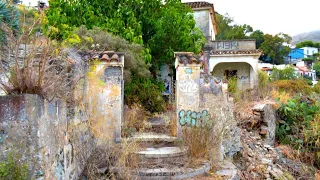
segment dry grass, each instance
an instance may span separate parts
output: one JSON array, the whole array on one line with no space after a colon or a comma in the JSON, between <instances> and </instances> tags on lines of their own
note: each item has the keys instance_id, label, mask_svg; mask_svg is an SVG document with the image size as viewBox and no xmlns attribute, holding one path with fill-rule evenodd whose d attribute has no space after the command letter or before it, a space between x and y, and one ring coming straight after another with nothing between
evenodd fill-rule
<instances>
[{"instance_id":1,"label":"dry grass","mask_svg":"<svg viewBox=\"0 0 320 180\"><path fill-rule=\"evenodd\" d=\"M84 164L82 175L83 176L90 180L107 179L131 179L131 172L136 170L138 168L137 157L133 153L139 148L136 142L130 142L124 141L118 144L116 144L110 141L103 142L95 143L88 146L88 144L83 144L75 149L75 156L76 160Z\"/></svg>"},{"instance_id":2,"label":"dry grass","mask_svg":"<svg viewBox=\"0 0 320 180\"><path fill-rule=\"evenodd\" d=\"M274 87L280 90L288 92L292 94L302 93L304 94L308 94L308 95L312 93L313 91L312 87L305 82L306 81L299 79L295 79L297 80L279 80L271 83L272 87Z\"/></svg>"},{"instance_id":3,"label":"dry grass","mask_svg":"<svg viewBox=\"0 0 320 180\"><path fill-rule=\"evenodd\" d=\"M189 157L190 164L196 164L200 163L204 160L210 158L210 152L216 147L217 143L213 137L212 139L212 133L210 128L184 128L183 131L183 135L184 143L187 147L188 145L189 155L190 159Z\"/></svg>"},{"instance_id":4,"label":"dry grass","mask_svg":"<svg viewBox=\"0 0 320 180\"><path fill-rule=\"evenodd\" d=\"M123 136L125 137L129 137L132 133L136 132L143 131L147 125L147 113L144 109L140 104L134 104L129 108L125 108L124 115L124 123L125 121L123 132Z\"/></svg>"},{"instance_id":5,"label":"dry grass","mask_svg":"<svg viewBox=\"0 0 320 180\"><path fill-rule=\"evenodd\" d=\"M192 166L204 161L202 160L206 160L211 162L211 168L214 165L219 163L219 161L222 161L224 155L221 151L222 142L226 140L231 137L230 133L232 129L236 127L236 121L234 120L232 108L230 103L225 101L222 96L217 96L215 101L211 103L209 110L209 118L206 127L182 127L183 135L184 145L189 147L189 161ZM220 102L222 103L215 103Z\"/></svg>"},{"instance_id":6,"label":"dry grass","mask_svg":"<svg viewBox=\"0 0 320 180\"><path fill-rule=\"evenodd\" d=\"M276 148L279 148L286 157L290 159L295 160L297 159L295 155L295 150L294 150L289 146L285 145L281 145Z\"/></svg>"},{"instance_id":7,"label":"dry grass","mask_svg":"<svg viewBox=\"0 0 320 180\"><path fill-rule=\"evenodd\" d=\"M40 18L36 19L32 25L21 30L21 34L17 35L7 26L5 24L1 24L1 29L6 35L7 43L2 43L0 51L0 75L3 75L0 79L0 88L7 94L19 94L23 93L38 94L44 97L49 101L56 97L64 97L71 93L72 86L74 82L69 75L70 65L66 59L60 52L60 50L55 48L52 44L50 40L44 37L35 35L35 28L40 25L41 16Z\"/></svg>"}]
</instances>

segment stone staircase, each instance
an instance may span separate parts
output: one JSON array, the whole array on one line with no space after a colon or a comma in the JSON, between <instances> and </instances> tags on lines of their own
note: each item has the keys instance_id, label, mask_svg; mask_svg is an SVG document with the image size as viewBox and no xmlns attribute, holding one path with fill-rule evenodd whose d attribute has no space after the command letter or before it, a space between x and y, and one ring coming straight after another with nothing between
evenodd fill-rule
<instances>
[{"instance_id":1,"label":"stone staircase","mask_svg":"<svg viewBox=\"0 0 320 180\"><path fill-rule=\"evenodd\" d=\"M141 147L135 154L138 160L138 169L132 171L132 175L134 179L146 180L177 179L182 179L191 178L198 175L204 174L209 172L210 166L208 162L204 162L196 167L189 167L188 160L188 147L182 146L182 142L177 137L173 137L169 135L169 128L167 124L161 118L149 120L150 125L146 132L136 134L131 137L130 140L139 143L139 147Z\"/></svg>"}]
</instances>

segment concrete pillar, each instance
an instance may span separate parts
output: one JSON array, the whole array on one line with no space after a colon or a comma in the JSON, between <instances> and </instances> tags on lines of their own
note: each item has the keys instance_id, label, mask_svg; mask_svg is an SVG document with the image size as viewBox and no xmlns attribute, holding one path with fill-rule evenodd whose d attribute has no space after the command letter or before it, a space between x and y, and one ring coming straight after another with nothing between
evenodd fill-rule
<instances>
[{"instance_id":1,"label":"concrete pillar","mask_svg":"<svg viewBox=\"0 0 320 180\"><path fill-rule=\"evenodd\" d=\"M96 59L92 62L90 66L90 70L88 74L89 100L89 118L92 130L94 136L101 140L113 140L117 142L121 140L121 128L123 121L123 104L124 90L123 86L124 82L123 78L124 58L123 53L107 51L99 54Z\"/></svg>"},{"instance_id":2,"label":"concrete pillar","mask_svg":"<svg viewBox=\"0 0 320 180\"><path fill-rule=\"evenodd\" d=\"M180 118L185 116L188 112L199 112L199 108L200 96L199 92L200 82L200 73L201 61L192 54L194 53L188 53L182 52L184 53L175 53L176 61L175 63L176 67L176 98L177 122L177 132L178 138L182 138L182 126L192 122L185 122L185 119Z\"/></svg>"}]
</instances>

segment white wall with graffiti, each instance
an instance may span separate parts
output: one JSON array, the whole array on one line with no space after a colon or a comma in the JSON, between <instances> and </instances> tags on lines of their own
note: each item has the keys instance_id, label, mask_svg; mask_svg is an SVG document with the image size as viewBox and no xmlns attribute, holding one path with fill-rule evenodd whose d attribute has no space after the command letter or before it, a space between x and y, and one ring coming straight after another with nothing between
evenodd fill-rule
<instances>
[{"instance_id":1,"label":"white wall with graffiti","mask_svg":"<svg viewBox=\"0 0 320 180\"><path fill-rule=\"evenodd\" d=\"M220 78L225 78L224 75L226 71L227 70L232 71L232 70L236 71L236 73L238 80L238 87L243 88L253 88L258 85L258 59L260 55L260 53L254 53L252 54L220 54L210 55L209 64L209 70L213 76Z\"/></svg>"},{"instance_id":2,"label":"white wall with graffiti","mask_svg":"<svg viewBox=\"0 0 320 180\"><path fill-rule=\"evenodd\" d=\"M239 63L220 63L216 65L212 72L212 75L221 79L227 79L231 77L228 77L228 73L231 74L230 72L235 72L235 74L234 74L237 79L238 87L246 87L250 86L250 72L251 66L247 63L237 62Z\"/></svg>"}]
</instances>

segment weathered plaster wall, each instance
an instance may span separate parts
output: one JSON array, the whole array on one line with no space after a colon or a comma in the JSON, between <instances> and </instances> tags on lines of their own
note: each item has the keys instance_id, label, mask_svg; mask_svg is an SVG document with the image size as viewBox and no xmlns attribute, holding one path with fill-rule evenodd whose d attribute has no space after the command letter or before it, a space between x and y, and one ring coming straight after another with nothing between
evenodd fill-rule
<instances>
[{"instance_id":1,"label":"weathered plaster wall","mask_svg":"<svg viewBox=\"0 0 320 180\"><path fill-rule=\"evenodd\" d=\"M196 22L196 26L202 31L204 36L209 40L213 40L212 37L211 33L213 30L212 22L211 19L210 14L210 10L208 9L204 9L200 10L194 10L193 12L194 18ZM213 35L214 37L214 34Z\"/></svg>"},{"instance_id":2,"label":"weathered plaster wall","mask_svg":"<svg viewBox=\"0 0 320 180\"><path fill-rule=\"evenodd\" d=\"M123 70L121 66L114 66L108 63L104 62L99 62L95 61L90 67L90 70L88 74L88 82L89 86L88 93L89 118L91 126L92 131L95 136L101 139L117 140L115 141L121 140L121 131L123 106Z\"/></svg>"},{"instance_id":3,"label":"weathered plaster wall","mask_svg":"<svg viewBox=\"0 0 320 180\"><path fill-rule=\"evenodd\" d=\"M220 63L216 65L212 72L212 75L221 79L223 79L225 78L224 73L225 75L225 70L237 70L237 77L238 87L245 87L250 86L250 65L247 63L243 63L239 62L241 63Z\"/></svg>"},{"instance_id":4,"label":"weathered plaster wall","mask_svg":"<svg viewBox=\"0 0 320 180\"><path fill-rule=\"evenodd\" d=\"M78 179L84 165L73 155L77 154L74 150L79 150L87 142L93 141L92 137L87 124L83 123L79 124L74 123L74 119L67 119L67 112L66 103L62 100L57 100L50 102L46 101L38 95L24 94L17 96L4 96L0 97L0 149L2 157L6 157L9 152L14 150L23 156L22 161L27 163L30 170L30 174L33 178L40 177L47 179ZM90 155L89 150L86 154Z\"/></svg>"},{"instance_id":5,"label":"weathered plaster wall","mask_svg":"<svg viewBox=\"0 0 320 180\"><path fill-rule=\"evenodd\" d=\"M176 70L176 101L178 117L183 117L184 117L187 112L190 111L194 112L199 112L199 104L200 96L199 92L200 76L200 65L194 64L189 65L191 64L186 65L180 64ZM182 126L184 124L179 121L183 119L181 118L180 118L178 122L178 137L182 136L181 124ZM190 123L185 123L188 124Z\"/></svg>"}]
</instances>

